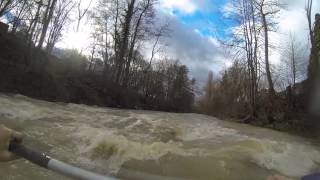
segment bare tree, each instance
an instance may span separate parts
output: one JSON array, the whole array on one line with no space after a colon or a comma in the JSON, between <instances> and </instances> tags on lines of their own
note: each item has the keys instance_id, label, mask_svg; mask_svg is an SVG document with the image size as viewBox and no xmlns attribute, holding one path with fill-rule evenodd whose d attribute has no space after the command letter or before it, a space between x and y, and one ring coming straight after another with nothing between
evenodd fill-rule
<instances>
[{"instance_id":1,"label":"bare tree","mask_svg":"<svg viewBox=\"0 0 320 180\"><path fill-rule=\"evenodd\" d=\"M246 96L248 100L249 108L249 112L248 120L255 119L256 115L256 104L258 92L258 84L260 71L259 58L259 42L260 34L258 21L256 17L258 13L256 8L254 5L254 0L234 0L233 4L236 10L235 12L235 20L240 23L240 27L235 30L231 43L228 42L224 44L231 48L232 51L236 53L232 54L234 55L235 60L245 60L247 70L246 78L249 82L243 85L245 88Z\"/></svg>"},{"instance_id":2,"label":"bare tree","mask_svg":"<svg viewBox=\"0 0 320 180\"><path fill-rule=\"evenodd\" d=\"M161 38L168 36L169 34L170 29L169 28L169 24L170 23L166 22L158 28L153 32L152 31L152 35L154 38L154 42L152 46L151 55L149 62L149 64L148 69L151 66L154 59L156 55L156 54L160 52L162 48L161 45Z\"/></svg>"},{"instance_id":3,"label":"bare tree","mask_svg":"<svg viewBox=\"0 0 320 180\"><path fill-rule=\"evenodd\" d=\"M111 33L112 29L112 19L111 6L112 2L108 0L99 0L96 7L94 7L93 11L89 11L90 18L91 17L94 21L94 25L99 33L101 33L102 38L100 38L101 42L99 42L99 46L100 45L102 50L100 52L102 58L104 63L104 69L103 71L105 75L108 73L106 72L110 70L110 66L113 64L110 60L112 59L110 57L113 55L112 50L112 44L111 46L112 37Z\"/></svg>"},{"instance_id":4,"label":"bare tree","mask_svg":"<svg viewBox=\"0 0 320 180\"><path fill-rule=\"evenodd\" d=\"M38 23L40 20L40 15L41 9L43 5L43 0L38 0L40 1L35 1L36 5L36 10L37 8L35 15L32 19L30 23L30 24L29 28L27 32L28 32L28 38L27 38L29 43L31 44L33 39L34 39L35 35L35 33Z\"/></svg>"},{"instance_id":5,"label":"bare tree","mask_svg":"<svg viewBox=\"0 0 320 180\"><path fill-rule=\"evenodd\" d=\"M19 1L15 0L1 0L0 3L0 17L2 17L5 13L9 11L17 5L18 2L19 4Z\"/></svg>"},{"instance_id":6,"label":"bare tree","mask_svg":"<svg viewBox=\"0 0 320 180\"><path fill-rule=\"evenodd\" d=\"M280 12L280 4L278 0L255 0L255 3L261 17L261 21L264 33L264 47L265 63L265 67L267 78L269 89L269 93L272 95L276 94L275 93L274 86L271 73L269 57L269 31L271 31L271 27L275 25L274 20L275 16Z\"/></svg>"},{"instance_id":7,"label":"bare tree","mask_svg":"<svg viewBox=\"0 0 320 180\"><path fill-rule=\"evenodd\" d=\"M127 52L130 35L130 29L135 6L136 0L130 0L132 1L128 1L126 10L125 11L126 14L125 15L124 21L122 25L122 30L120 40L119 49L119 53L117 61L116 59L117 65L116 74L115 78L115 82L120 84L120 79L122 74L123 68L123 66L125 62L125 58L128 52L128 50Z\"/></svg>"},{"instance_id":8,"label":"bare tree","mask_svg":"<svg viewBox=\"0 0 320 180\"><path fill-rule=\"evenodd\" d=\"M118 67L119 50L120 44L120 32L119 28L120 16L120 5L119 0L114 0L113 2L115 9L112 10L115 11L111 14L115 14L113 17L113 22L114 20L113 27L113 35L112 33L113 41L114 57L115 61L115 67L112 75L113 79L116 79Z\"/></svg>"},{"instance_id":9,"label":"bare tree","mask_svg":"<svg viewBox=\"0 0 320 180\"><path fill-rule=\"evenodd\" d=\"M318 54L319 48L315 39L319 32L317 32L319 28L320 20L320 15L318 14L315 15L315 23L313 27L312 20L312 16L313 0L306 0L306 5L305 9L306 11L306 15L308 22L309 34L311 46L311 52L309 65L308 70L308 79L310 79L312 83L312 81L316 76L319 63L318 56Z\"/></svg>"},{"instance_id":10,"label":"bare tree","mask_svg":"<svg viewBox=\"0 0 320 180\"><path fill-rule=\"evenodd\" d=\"M299 81L303 80L305 76L306 72L305 63L303 57L304 52L305 50L302 45L301 42L297 41L295 36L291 33L290 34L288 40L284 45L282 52L282 66L281 71L282 75L285 79L286 80L288 85L293 86Z\"/></svg>"},{"instance_id":11,"label":"bare tree","mask_svg":"<svg viewBox=\"0 0 320 180\"><path fill-rule=\"evenodd\" d=\"M55 9L55 13L54 14L51 22L51 26L49 32L48 40L47 41L47 45L46 50L50 55L55 45L60 39L62 36L62 32L63 28L70 19L69 16L72 10L75 6L75 5L72 0L59 0Z\"/></svg>"},{"instance_id":12,"label":"bare tree","mask_svg":"<svg viewBox=\"0 0 320 180\"><path fill-rule=\"evenodd\" d=\"M28 3L30 3L26 0L23 0L23 1L19 3L15 9L17 9L16 16L14 19L13 25L12 28L12 33L15 33L18 27L18 25L20 25L22 19L28 7Z\"/></svg>"},{"instance_id":13,"label":"bare tree","mask_svg":"<svg viewBox=\"0 0 320 180\"><path fill-rule=\"evenodd\" d=\"M135 84L130 82L132 78L138 70L136 68L139 66L136 61L140 60L140 54L139 50L146 41L150 42L151 40L156 39L153 48L152 56L150 60L152 62L156 53L158 53L161 39L167 32L167 26L155 28L154 22L154 6L157 0L144 0L138 1L134 0L130 1L118 0L100 0L98 3L98 7L94 8L92 15L96 22L94 26L96 26L103 37L101 42L99 42L100 46L104 48L101 58L104 60L105 69L111 70L113 74L111 78L115 82L124 86L128 86L130 84ZM147 69L149 66L143 66L142 70ZM141 75L143 78L143 72Z\"/></svg>"},{"instance_id":14,"label":"bare tree","mask_svg":"<svg viewBox=\"0 0 320 180\"><path fill-rule=\"evenodd\" d=\"M143 91L146 92L147 87L149 87L151 82L152 82L151 78L148 74L152 67L152 64L157 53L158 53L162 50L163 46L163 44L161 44L161 38L162 38L169 35L169 23L166 22L161 26L160 27L155 29L154 32L151 33L154 39L154 43L153 43L151 52L151 56L148 63L143 69L143 82L144 86Z\"/></svg>"},{"instance_id":15,"label":"bare tree","mask_svg":"<svg viewBox=\"0 0 320 180\"><path fill-rule=\"evenodd\" d=\"M145 27L144 29L143 25L148 23L148 18L152 18L153 14L153 10L152 8L154 4L155 1L153 0L144 0L139 2L138 7L135 8L139 10L141 10L140 11L134 19L134 24L133 31L130 42L128 55L125 66L124 79L124 85L127 85L129 80L129 72L131 63L134 55L134 51L136 47L138 39L143 37L145 32Z\"/></svg>"},{"instance_id":16,"label":"bare tree","mask_svg":"<svg viewBox=\"0 0 320 180\"><path fill-rule=\"evenodd\" d=\"M255 10L253 6L254 2L251 0L244 0L243 3L243 32L245 39L245 48L247 60L247 64L249 80L250 80L249 86L250 108L250 119L255 118L256 114L256 102L258 87L258 35L256 18L256 14Z\"/></svg>"},{"instance_id":17,"label":"bare tree","mask_svg":"<svg viewBox=\"0 0 320 180\"><path fill-rule=\"evenodd\" d=\"M82 0L79 0L78 4L77 5L77 13L78 11L77 16L77 29L75 30L79 31L79 28L81 21L87 13L92 3L92 0L90 0L89 5L84 9L81 8L82 2Z\"/></svg>"},{"instance_id":18,"label":"bare tree","mask_svg":"<svg viewBox=\"0 0 320 180\"><path fill-rule=\"evenodd\" d=\"M306 0L306 8L305 6L306 15L308 22L309 35L310 39L311 45L314 46L314 40L312 22L311 17L312 19L312 14L313 0Z\"/></svg>"},{"instance_id":19,"label":"bare tree","mask_svg":"<svg viewBox=\"0 0 320 180\"><path fill-rule=\"evenodd\" d=\"M44 42L47 34L48 28L54 12L57 1L58 0L49 0L45 12L43 19L43 25L39 41L38 46L39 49L42 48Z\"/></svg>"},{"instance_id":20,"label":"bare tree","mask_svg":"<svg viewBox=\"0 0 320 180\"><path fill-rule=\"evenodd\" d=\"M90 16L94 19L94 25L96 29L103 37L99 43L104 50L101 54L104 61L105 71L110 70L111 72L110 79L116 79L117 69L119 68L118 63L120 47L121 43L121 32L123 29L125 9L125 2L121 0L99 0L96 7L90 12Z\"/></svg>"},{"instance_id":21,"label":"bare tree","mask_svg":"<svg viewBox=\"0 0 320 180\"><path fill-rule=\"evenodd\" d=\"M207 106L209 106L208 104L213 101L214 91L213 93L214 86L214 82L213 73L211 70L208 75L208 79L205 89L205 96L206 96L205 98L207 102L206 101Z\"/></svg>"},{"instance_id":22,"label":"bare tree","mask_svg":"<svg viewBox=\"0 0 320 180\"><path fill-rule=\"evenodd\" d=\"M217 116L224 116L241 117L245 116L247 118L243 121L247 122L252 119L247 119L248 110L246 105L247 103L247 92L246 86L250 81L247 76L247 64L236 60L233 65L229 68L221 72L221 79L214 80L212 73L209 73L208 81L205 87L205 93L202 97L199 103L201 109L204 113Z\"/></svg>"}]
</instances>

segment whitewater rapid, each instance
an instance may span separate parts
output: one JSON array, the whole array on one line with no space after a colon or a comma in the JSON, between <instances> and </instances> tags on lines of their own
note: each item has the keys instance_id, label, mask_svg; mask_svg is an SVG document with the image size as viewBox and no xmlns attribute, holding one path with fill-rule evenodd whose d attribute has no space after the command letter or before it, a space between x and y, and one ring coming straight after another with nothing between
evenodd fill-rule
<instances>
[{"instance_id":1,"label":"whitewater rapid","mask_svg":"<svg viewBox=\"0 0 320 180\"><path fill-rule=\"evenodd\" d=\"M99 173L117 176L126 179L154 179L160 177L159 179L264 179L270 175L279 174L295 179L312 172L320 171L320 148L317 142L283 133L261 128L219 120L213 117L196 114L181 114L146 111L124 110L63 103L55 103L37 100L19 95L8 95L0 94L0 123L19 130L25 134L25 144L39 149L54 157ZM39 168L23 160L0 164L0 175L8 179L67 179L58 175Z\"/></svg>"}]
</instances>

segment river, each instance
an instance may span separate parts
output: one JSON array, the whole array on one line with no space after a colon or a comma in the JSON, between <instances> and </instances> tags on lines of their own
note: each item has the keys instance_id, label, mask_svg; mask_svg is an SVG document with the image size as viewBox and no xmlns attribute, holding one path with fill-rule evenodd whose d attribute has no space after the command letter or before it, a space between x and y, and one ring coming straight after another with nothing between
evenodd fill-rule
<instances>
[{"instance_id":1,"label":"river","mask_svg":"<svg viewBox=\"0 0 320 180\"><path fill-rule=\"evenodd\" d=\"M312 172L320 171L320 146L318 142L303 138L267 129L229 122L220 120L216 118L197 114L181 114L136 110L126 110L62 103L55 103L37 100L19 95L10 95L0 94L0 123L23 132L25 136L24 143L28 146L44 152L55 158L102 174L116 176L123 179L215 179L263 180L270 175L277 174L295 179ZM33 165L27 161L22 159L6 163L0 163L0 179L11 180L54 180L58 179L67 180L67 178Z\"/></svg>"}]
</instances>

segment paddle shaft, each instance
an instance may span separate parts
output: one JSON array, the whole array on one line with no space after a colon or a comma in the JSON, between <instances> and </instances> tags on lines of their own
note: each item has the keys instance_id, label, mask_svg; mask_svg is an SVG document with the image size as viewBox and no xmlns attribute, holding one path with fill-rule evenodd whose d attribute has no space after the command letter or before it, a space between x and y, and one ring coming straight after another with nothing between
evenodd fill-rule
<instances>
[{"instance_id":1,"label":"paddle shaft","mask_svg":"<svg viewBox=\"0 0 320 180\"><path fill-rule=\"evenodd\" d=\"M9 147L9 151L17 155L18 156L28 160L33 163L44 168L48 169L61 174L65 175L65 176L81 180L117 180L115 179L116 178L103 176L89 171L84 170L54 159L48 156L43 153L38 152L28 148L12 140Z\"/></svg>"}]
</instances>

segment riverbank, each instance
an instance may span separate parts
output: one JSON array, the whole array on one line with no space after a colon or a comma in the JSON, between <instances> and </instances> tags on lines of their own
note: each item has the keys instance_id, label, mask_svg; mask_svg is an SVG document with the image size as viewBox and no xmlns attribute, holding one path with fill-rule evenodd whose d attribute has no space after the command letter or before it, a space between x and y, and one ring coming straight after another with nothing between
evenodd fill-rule
<instances>
[{"instance_id":1,"label":"riverbank","mask_svg":"<svg viewBox=\"0 0 320 180\"><path fill-rule=\"evenodd\" d=\"M241 124L246 124L251 125L257 127L265 128L275 130L281 132L288 133L290 134L313 139L318 140L319 136L312 131L310 131L310 126L306 125L307 119L308 118L306 114L300 116L300 119L292 119L288 121L289 120L276 121L272 123L270 123L264 120L258 120L251 122L244 122L243 119L239 119L223 117L219 118L225 121L233 122Z\"/></svg>"},{"instance_id":2,"label":"riverbank","mask_svg":"<svg viewBox=\"0 0 320 180\"><path fill-rule=\"evenodd\" d=\"M130 81L130 85L123 83L117 83L113 77L115 73L113 68L108 65L103 63L101 59L94 59L94 64L85 56L75 50L67 50L55 49L54 55L49 55L44 51L37 48L32 44L27 44L24 35L5 33L0 34L0 92L18 94L54 102L61 102L82 104L121 108L154 110L174 112L191 112L192 108L194 95L190 88L184 89L192 84L188 78L186 67L176 62L164 64L164 69L156 70L152 68L145 70L133 70ZM175 77L172 78L164 76L169 73Z\"/></svg>"},{"instance_id":3,"label":"riverbank","mask_svg":"<svg viewBox=\"0 0 320 180\"><path fill-rule=\"evenodd\" d=\"M216 100L211 102L201 98L196 107L197 112L219 118L228 121L253 125L259 127L267 128L307 137L318 138L319 136L319 125L317 116L312 117L309 113L310 105L310 98L313 98L311 91L308 88L307 81L303 81L294 85L294 89L289 86L285 91L276 92L271 101L267 90L263 90L258 93L256 107L254 113L250 112L250 105L244 101L237 101L236 96L228 99L227 92L221 96L215 95ZM237 91L237 89L233 89L232 91Z\"/></svg>"}]
</instances>

